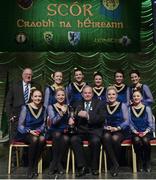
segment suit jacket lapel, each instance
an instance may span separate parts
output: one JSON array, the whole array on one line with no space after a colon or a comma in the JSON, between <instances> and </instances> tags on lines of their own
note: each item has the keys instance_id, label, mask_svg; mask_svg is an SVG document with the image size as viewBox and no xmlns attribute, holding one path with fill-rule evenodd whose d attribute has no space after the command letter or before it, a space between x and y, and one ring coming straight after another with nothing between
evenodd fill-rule
<instances>
[{"instance_id":1,"label":"suit jacket lapel","mask_svg":"<svg viewBox=\"0 0 156 180\"><path fill-rule=\"evenodd\" d=\"M23 86L23 84L21 80L19 84L19 90L18 88L17 93L19 93L19 97L22 99L24 100L22 101L26 101L24 99Z\"/></svg>"}]
</instances>

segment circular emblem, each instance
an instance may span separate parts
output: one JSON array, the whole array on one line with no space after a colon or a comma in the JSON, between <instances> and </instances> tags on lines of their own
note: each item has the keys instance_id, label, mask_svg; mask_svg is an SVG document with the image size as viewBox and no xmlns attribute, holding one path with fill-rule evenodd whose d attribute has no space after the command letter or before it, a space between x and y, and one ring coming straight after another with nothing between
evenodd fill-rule
<instances>
[{"instance_id":1,"label":"circular emblem","mask_svg":"<svg viewBox=\"0 0 156 180\"><path fill-rule=\"evenodd\" d=\"M17 0L17 3L19 7L25 10L30 8L32 6L33 2L33 0Z\"/></svg>"},{"instance_id":2,"label":"circular emblem","mask_svg":"<svg viewBox=\"0 0 156 180\"><path fill-rule=\"evenodd\" d=\"M25 33L22 32L16 35L16 42L21 44L26 42L27 38Z\"/></svg>"},{"instance_id":3,"label":"circular emblem","mask_svg":"<svg viewBox=\"0 0 156 180\"><path fill-rule=\"evenodd\" d=\"M114 10L118 8L119 4L119 0L103 0L103 4L106 9L109 10L113 11Z\"/></svg>"}]
</instances>

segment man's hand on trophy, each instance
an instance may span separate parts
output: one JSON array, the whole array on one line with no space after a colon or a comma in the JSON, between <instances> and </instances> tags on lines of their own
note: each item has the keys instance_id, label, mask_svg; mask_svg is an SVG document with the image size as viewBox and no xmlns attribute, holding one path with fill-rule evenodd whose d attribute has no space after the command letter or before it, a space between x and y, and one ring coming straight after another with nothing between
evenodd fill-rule
<instances>
[{"instance_id":1,"label":"man's hand on trophy","mask_svg":"<svg viewBox=\"0 0 156 180\"><path fill-rule=\"evenodd\" d=\"M73 118L70 117L68 123L69 125L73 125L75 123Z\"/></svg>"}]
</instances>

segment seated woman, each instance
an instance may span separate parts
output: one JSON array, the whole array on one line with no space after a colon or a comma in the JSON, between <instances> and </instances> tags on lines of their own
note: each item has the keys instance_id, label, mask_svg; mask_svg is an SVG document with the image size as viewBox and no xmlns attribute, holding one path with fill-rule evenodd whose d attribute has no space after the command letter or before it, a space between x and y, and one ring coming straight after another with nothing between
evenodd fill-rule
<instances>
[{"instance_id":1,"label":"seated woman","mask_svg":"<svg viewBox=\"0 0 156 180\"><path fill-rule=\"evenodd\" d=\"M38 162L42 152L45 145L45 139L43 134L45 126L46 113L45 109L42 104L42 92L38 90L33 90L31 96L31 100L33 101L26 105L23 105L20 115L18 125L18 130L17 139L19 139L26 142L29 146L28 160L29 164L28 173L28 178L33 178L33 177L38 175L37 172L37 168Z\"/></svg>"},{"instance_id":2,"label":"seated woman","mask_svg":"<svg viewBox=\"0 0 156 180\"><path fill-rule=\"evenodd\" d=\"M153 102L153 97L151 92L149 88L146 84L142 84L140 81L140 74L138 70L133 70L130 72L130 76L132 84L129 88L130 104L134 102L132 102L133 100L133 92L137 90L141 92L142 96L142 103L146 105L151 106Z\"/></svg>"},{"instance_id":3,"label":"seated woman","mask_svg":"<svg viewBox=\"0 0 156 180\"><path fill-rule=\"evenodd\" d=\"M63 79L63 75L62 72L58 71L55 71L55 72L51 74L51 77L54 82L51 86L49 85L46 86L45 91L44 105L47 109L48 105L52 105L52 104L56 103L55 94L55 90L59 88L63 88L63 82L62 84Z\"/></svg>"},{"instance_id":4,"label":"seated woman","mask_svg":"<svg viewBox=\"0 0 156 180\"><path fill-rule=\"evenodd\" d=\"M106 89L103 85L103 75L99 72L94 72L94 84L93 88L94 94L93 98L95 99L99 99L99 100L103 101L104 105L106 102Z\"/></svg>"},{"instance_id":5,"label":"seated woman","mask_svg":"<svg viewBox=\"0 0 156 180\"><path fill-rule=\"evenodd\" d=\"M132 140L134 145L134 149L136 153L138 159L140 163L139 171L143 171L143 167L145 170L145 171L150 172L151 170L150 163L150 159L151 149L149 141L152 136L152 114L151 109L150 107L145 105L141 102L142 100L142 96L140 92L141 91L135 91L133 94L133 103L130 107L130 127L132 131Z\"/></svg>"},{"instance_id":6,"label":"seated woman","mask_svg":"<svg viewBox=\"0 0 156 180\"><path fill-rule=\"evenodd\" d=\"M49 171L49 175L52 175L58 172L59 174L63 174L64 172L62 165L62 158L63 158L68 147L69 142L69 138L67 133L69 116L68 106L65 103L65 93L63 89L62 88L58 88L56 91L55 97L57 102L55 104L51 105L48 106L48 133L51 140L52 138L53 144L52 150L53 152L53 157L52 161L50 165Z\"/></svg>"},{"instance_id":7,"label":"seated woman","mask_svg":"<svg viewBox=\"0 0 156 180\"><path fill-rule=\"evenodd\" d=\"M116 176L118 175L119 167L117 156L118 158L120 155L121 147L121 143L124 139L125 134L125 130L128 126L128 111L127 106L123 103L117 101L117 92L115 87L113 86L109 86L107 89L106 96L107 94L107 102L108 102L106 106L104 132L102 138L102 140L103 146L106 151L106 152L110 159L111 163L110 171L112 176Z\"/></svg>"}]
</instances>

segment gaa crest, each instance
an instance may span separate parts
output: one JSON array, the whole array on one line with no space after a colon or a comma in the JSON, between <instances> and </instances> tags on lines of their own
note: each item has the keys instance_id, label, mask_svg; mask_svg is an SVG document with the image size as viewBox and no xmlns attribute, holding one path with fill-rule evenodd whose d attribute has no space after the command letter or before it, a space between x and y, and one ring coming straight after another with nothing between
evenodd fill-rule
<instances>
[{"instance_id":1,"label":"gaa crest","mask_svg":"<svg viewBox=\"0 0 156 180\"><path fill-rule=\"evenodd\" d=\"M20 33L16 35L16 42L20 44L22 44L26 42L27 38L25 33L21 32Z\"/></svg>"},{"instance_id":2,"label":"gaa crest","mask_svg":"<svg viewBox=\"0 0 156 180\"><path fill-rule=\"evenodd\" d=\"M53 33L51 32L44 32L43 37L44 35L44 39L47 44L51 44L51 43L53 39Z\"/></svg>"},{"instance_id":3,"label":"gaa crest","mask_svg":"<svg viewBox=\"0 0 156 180\"><path fill-rule=\"evenodd\" d=\"M106 9L109 10L113 11L114 10L118 8L119 4L119 0L103 0L103 4Z\"/></svg>"},{"instance_id":4,"label":"gaa crest","mask_svg":"<svg viewBox=\"0 0 156 180\"><path fill-rule=\"evenodd\" d=\"M122 46L126 47L127 46L131 44L131 39L129 39L127 35L123 35L125 36L121 36L123 37L119 39L119 43L123 45Z\"/></svg>"},{"instance_id":5,"label":"gaa crest","mask_svg":"<svg viewBox=\"0 0 156 180\"><path fill-rule=\"evenodd\" d=\"M33 0L16 0L19 7L25 10L30 9L28 8L32 7L33 3Z\"/></svg>"},{"instance_id":6,"label":"gaa crest","mask_svg":"<svg viewBox=\"0 0 156 180\"><path fill-rule=\"evenodd\" d=\"M69 31L68 34L68 40L72 46L73 46L77 45L80 40L80 32Z\"/></svg>"}]
</instances>

